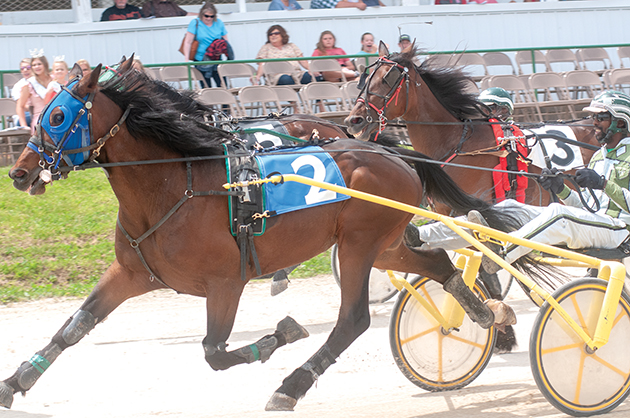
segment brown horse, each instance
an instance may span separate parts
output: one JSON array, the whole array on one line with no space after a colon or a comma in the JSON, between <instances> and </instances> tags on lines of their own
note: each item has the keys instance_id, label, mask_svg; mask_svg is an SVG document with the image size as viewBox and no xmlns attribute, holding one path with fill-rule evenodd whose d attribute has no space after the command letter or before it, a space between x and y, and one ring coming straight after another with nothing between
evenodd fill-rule
<instances>
[{"instance_id":1,"label":"brown horse","mask_svg":"<svg viewBox=\"0 0 630 418\"><path fill-rule=\"evenodd\" d=\"M21 366L10 378L0 382L0 405L10 408L15 393L28 391L47 368L65 349L75 344L125 300L161 288L207 298L207 336L202 340L206 360L215 371L268 358L278 348L309 334L290 317L280 322L275 332L244 348L228 351L226 342L231 332L241 293L248 280L308 260L337 242L341 282L341 304L337 323L326 342L310 359L283 381L266 406L269 410L291 410L317 379L370 324L367 280L371 266L406 271L434 278L460 302L471 318L487 329L494 324L495 314L469 290L444 251L414 251L403 244L400 236L413 215L355 198L307 208L270 217L264 234L250 238L255 244L260 273L250 261L241 265L241 250L229 228L228 198L236 192L222 187L227 181L224 146L239 139L206 123L209 108L132 69L132 58L119 65L112 79L100 78L101 65L82 79L78 65L71 72L72 80L42 113L37 132L9 174L17 189L35 195L44 193L46 184L73 170L89 167L104 167L119 204L115 243L116 258L77 312L56 332L49 344ZM408 163L377 145L346 139L322 146L332 155L347 187L414 205L419 205L423 191L462 212L478 208L494 226L504 226L511 220L482 200L464 194L439 167L417 162L414 171Z\"/></svg>"},{"instance_id":2,"label":"brown horse","mask_svg":"<svg viewBox=\"0 0 630 418\"><path fill-rule=\"evenodd\" d=\"M381 43L379 49L380 58L374 66L360 97L345 122L351 134L365 140L386 121L401 117L407 124L410 140L415 150L428 155L433 159L458 164L491 169L499 165L499 157L494 153L475 152L482 150L491 150L497 147L492 127L488 122L488 113L474 95L468 94L466 89L471 81L459 68L432 68L429 60L418 66L412 62L417 50L412 46L400 53L390 54L385 45ZM445 166L445 170L465 192L484 197L488 200L494 200L494 184L492 172L454 166ZM578 142L592 145L588 148L581 148L583 161L587 163L598 146L590 120L583 120L570 125ZM530 177L526 191L526 203L542 206L549 204L549 195L540 188L536 181ZM450 208L437 204L438 211L446 214L450 213ZM531 173L540 173L540 169L530 164Z\"/></svg>"}]
</instances>

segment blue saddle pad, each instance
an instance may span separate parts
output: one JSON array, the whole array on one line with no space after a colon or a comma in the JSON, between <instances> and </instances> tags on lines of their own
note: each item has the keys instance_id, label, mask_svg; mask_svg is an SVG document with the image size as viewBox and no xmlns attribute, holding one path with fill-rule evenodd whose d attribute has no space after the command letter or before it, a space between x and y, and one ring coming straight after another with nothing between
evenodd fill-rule
<instances>
[{"instance_id":1,"label":"blue saddle pad","mask_svg":"<svg viewBox=\"0 0 630 418\"><path fill-rule=\"evenodd\" d=\"M292 148L275 151L271 154L259 154L255 157L261 172L261 177L265 179L270 173L291 174L296 174L316 180L340 186L345 187L345 182L337 165L331 156L320 147L314 146ZM347 200L350 196L339 194L335 192L295 182L287 182L280 184L265 183L264 192L265 209L277 215L306 208Z\"/></svg>"}]
</instances>

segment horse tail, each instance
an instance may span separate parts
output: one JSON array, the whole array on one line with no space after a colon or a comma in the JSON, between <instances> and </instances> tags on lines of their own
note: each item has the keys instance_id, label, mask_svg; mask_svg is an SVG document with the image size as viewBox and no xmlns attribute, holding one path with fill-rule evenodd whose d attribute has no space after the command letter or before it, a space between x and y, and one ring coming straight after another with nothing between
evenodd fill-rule
<instances>
[{"instance_id":1,"label":"horse tail","mask_svg":"<svg viewBox=\"0 0 630 418\"><path fill-rule=\"evenodd\" d=\"M473 210L479 211L486 219L491 227L505 232L509 232L518 229L522 224L521 218L518 214L517 209L511 210L497 209L491 204L484 200L466 193L455 182L438 164L429 162L430 157L416 151L397 147L391 150L401 155L401 157L411 163L420 177L425 195L434 200L449 206L452 210L454 216L464 215Z\"/></svg>"},{"instance_id":2,"label":"horse tail","mask_svg":"<svg viewBox=\"0 0 630 418\"><path fill-rule=\"evenodd\" d=\"M464 192L454 181L439 165L427 161L429 157L416 151L397 147L390 150L401 155L413 164L422 182L425 195L452 208L454 216L467 214L471 210L477 210L482 214L491 228L506 232L514 231L520 228L523 224L521 213L521 209L512 207L498 209L488 202ZM558 269L552 266L539 263L534 257L525 256L513 263L518 269L529 276L537 283L552 292L570 279Z\"/></svg>"}]
</instances>

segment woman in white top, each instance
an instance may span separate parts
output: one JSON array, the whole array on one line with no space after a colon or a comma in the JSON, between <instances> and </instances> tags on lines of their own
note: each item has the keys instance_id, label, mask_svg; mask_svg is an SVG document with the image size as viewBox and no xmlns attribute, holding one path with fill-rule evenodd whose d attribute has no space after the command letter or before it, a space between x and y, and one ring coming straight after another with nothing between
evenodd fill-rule
<instances>
[{"instance_id":1,"label":"woman in white top","mask_svg":"<svg viewBox=\"0 0 630 418\"><path fill-rule=\"evenodd\" d=\"M39 115L47 103L45 100L48 88L50 84L53 80L49 72L48 60L43 56L33 57L31 64L31 68L34 75L28 79L28 83L23 87L18 101L17 110L21 126L28 126L26 121L25 108L30 100L31 114L31 130L34 134Z\"/></svg>"},{"instance_id":2,"label":"woman in white top","mask_svg":"<svg viewBox=\"0 0 630 418\"><path fill-rule=\"evenodd\" d=\"M289 42L289 36L284 28L279 25L272 25L267 32L267 42L262 46L255 59L290 58L295 58L304 56L301 51L295 44ZM295 84L297 80L302 84L307 84L311 82L312 78L310 74L300 69L300 65L308 70L308 61L289 61L294 68L293 74L274 74L272 80L268 80L268 84L287 85ZM256 77L257 84L260 84L260 79L263 74L264 63L259 65Z\"/></svg>"},{"instance_id":3,"label":"woman in white top","mask_svg":"<svg viewBox=\"0 0 630 418\"><path fill-rule=\"evenodd\" d=\"M16 82L13 87L11 91L11 98L17 102L20 97L22 88L29 82L26 80L32 76L31 63L32 58L25 58L20 61L19 67L21 74L23 78ZM30 113L25 108L25 118L26 124L24 125L20 124L18 115L13 116L14 124L18 126L22 126L29 127L30 125L31 117Z\"/></svg>"}]
</instances>

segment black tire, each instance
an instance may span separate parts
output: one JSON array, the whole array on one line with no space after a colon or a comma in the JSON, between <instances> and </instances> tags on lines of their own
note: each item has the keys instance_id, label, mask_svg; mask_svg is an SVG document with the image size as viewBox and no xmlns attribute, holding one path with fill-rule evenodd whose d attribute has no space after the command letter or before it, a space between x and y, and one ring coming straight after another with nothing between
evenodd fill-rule
<instances>
[{"instance_id":1,"label":"black tire","mask_svg":"<svg viewBox=\"0 0 630 418\"><path fill-rule=\"evenodd\" d=\"M394 285L392 284L386 271L383 271L372 267L370 274L369 293L369 304L382 303L392 298L398 291ZM331 250L331 267L334 279L339 286L340 284L340 280L338 254L338 247L336 243ZM408 273L396 273L406 278L408 277Z\"/></svg>"},{"instance_id":2,"label":"black tire","mask_svg":"<svg viewBox=\"0 0 630 418\"><path fill-rule=\"evenodd\" d=\"M547 302L543 304L533 326L529 348L531 369L538 388L552 405L559 410L570 415L580 417L606 413L614 409L625 400L630 391L630 353L628 346L630 339L630 299L624 291L618 304L609 340L605 345L593 353L586 350L586 346ZM574 281L566 284L553 293L553 297L582 328L592 337L608 282L593 277Z\"/></svg>"},{"instance_id":3,"label":"black tire","mask_svg":"<svg viewBox=\"0 0 630 418\"><path fill-rule=\"evenodd\" d=\"M493 327L487 330L473 323L467 315L459 330L446 335L437 323L407 290L403 290L394 305L390 319L389 331L390 345L396 364L405 376L413 383L423 389L435 392L453 390L464 387L474 380L486 367L492 355L496 339L496 331ZM417 276L409 283L430 302L439 307L441 302L448 294L443 290L442 285L426 277ZM488 292L480 281L477 279L473 290L483 301L490 297Z\"/></svg>"}]
</instances>

